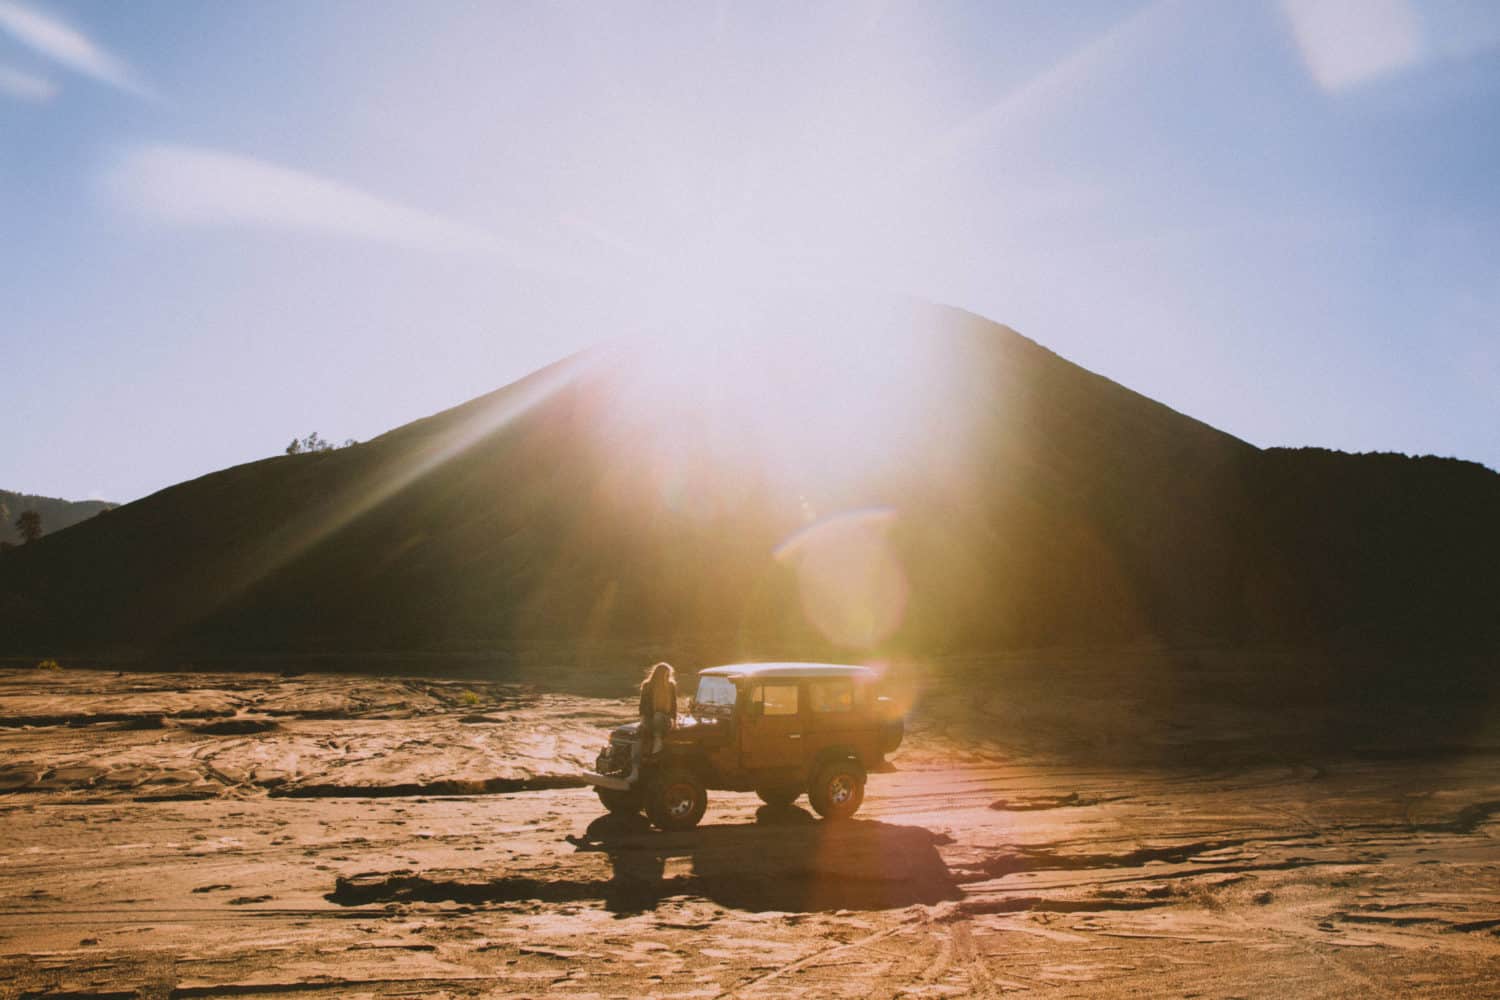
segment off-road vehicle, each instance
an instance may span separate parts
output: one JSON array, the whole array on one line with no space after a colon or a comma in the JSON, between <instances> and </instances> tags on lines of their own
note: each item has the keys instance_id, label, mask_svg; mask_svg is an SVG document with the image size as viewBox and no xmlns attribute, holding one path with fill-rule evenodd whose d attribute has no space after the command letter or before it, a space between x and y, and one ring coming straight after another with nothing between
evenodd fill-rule
<instances>
[{"instance_id":1,"label":"off-road vehicle","mask_svg":"<svg viewBox=\"0 0 1500 1000\"><path fill-rule=\"evenodd\" d=\"M891 700L876 692L877 673L867 667L808 663L758 663L720 666L702 670L686 715L678 715L658 754L644 754L638 769L635 765L639 723L618 726L585 779L595 786L602 804L613 813L645 812L653 824L664 830L685 830L697 825L706 810L708 790L755 791L767 805L789 806L805 791L814 810L829 820L851 817L862 803L867 774L879 768L904 738L904 722Z\"/></svg>"}]
</instances>

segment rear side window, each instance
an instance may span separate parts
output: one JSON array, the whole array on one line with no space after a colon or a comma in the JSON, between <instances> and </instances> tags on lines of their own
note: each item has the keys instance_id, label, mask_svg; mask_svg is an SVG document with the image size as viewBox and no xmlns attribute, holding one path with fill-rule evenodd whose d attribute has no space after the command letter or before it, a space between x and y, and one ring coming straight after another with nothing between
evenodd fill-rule
<instances>
[{"instance_id":1,"label":"rear side window","mask_svg":"<svg viewBox=\"0 0 1500 1000\"><path fill-rule=\"evenodd\" d=\"M763 706L763 716L785 716L799 714L798 686L794 683L776 684L768 684L755 687L753 700Z\"/></svg>"},{"instance_id":2,"label":"rear side window","mask_svg":"<svg viewBox=\"0 0 1500 1000\"><path fill-rule=\"evenodd\" d=\"M811 709L815 713L846 713L853 711L854 701L853 681L847 680L820 680L809 683L809 697Z\"/></svg>"}]
</instances>

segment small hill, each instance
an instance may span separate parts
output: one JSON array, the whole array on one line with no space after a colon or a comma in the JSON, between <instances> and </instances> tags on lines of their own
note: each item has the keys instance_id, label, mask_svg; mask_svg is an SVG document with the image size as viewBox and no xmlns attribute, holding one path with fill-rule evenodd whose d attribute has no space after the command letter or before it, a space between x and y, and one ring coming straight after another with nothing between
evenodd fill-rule
<instances>
[{"instance_id":1,"label":"small hill","mask_svg":"<svg viewBox=\"0 0 1500 1000\"><path fill-rule=\"evenodd\" d=\"M1446 459L1257 448L1070 363L1012 330L957 310L781 300L736 311L736 321L689 336L618 340L560 362L490 394L348 449L267 459L188 481L0 558L0 653L188 650L203 653L454 650L519 640L643 639L666 648L688 641L726 657L769 651L818 655L864 655L1157 639L1183 641L1361 637L1476 644L1495 640L1500 579L1500 476L1477 464Z\"/></svg>"},{"instance_id":2,"label":"small hill","mask_svg":"<svg viewBox=\"0 0 1500 1000\"><path fill-rule=\"evenodd\" d=\"M43 531L49 533L56 532L115 507L113 503L97 500L73 501L0 490L0 542L19 544L21 539L14 523L23 511L34 510L40 514Z\"/></svg>"}]
</instances>

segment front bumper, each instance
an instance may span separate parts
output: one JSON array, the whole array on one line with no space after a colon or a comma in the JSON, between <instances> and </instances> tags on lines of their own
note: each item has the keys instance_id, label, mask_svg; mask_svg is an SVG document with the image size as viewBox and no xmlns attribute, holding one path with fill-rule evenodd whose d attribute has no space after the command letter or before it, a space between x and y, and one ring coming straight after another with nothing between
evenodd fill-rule
<instances>
[{"instance_id":1,"label":"front bumper","mask_svg":"<svg viewBox=\"0 0 1500 1000\"><path fill-rule=\"evenodd\" d=\"M593 786L620 791L628 791L632 787L630 781L624 776L605 775L592 772L584 772L579 775L583 780Z\"/></svg>"},{"instance_id":2,"label":"front bumper","mask_svg":"<svg viewBox=\"0 0 1500 1000\"><path fill-rule=\"evenodd\" d=\"M594 786L624 791L631 787L631 779L634 762L633 757L633 743L627 740L613 739L600 751L593 771L581 774L582 779Z\"/></svg>"}]
</instances>

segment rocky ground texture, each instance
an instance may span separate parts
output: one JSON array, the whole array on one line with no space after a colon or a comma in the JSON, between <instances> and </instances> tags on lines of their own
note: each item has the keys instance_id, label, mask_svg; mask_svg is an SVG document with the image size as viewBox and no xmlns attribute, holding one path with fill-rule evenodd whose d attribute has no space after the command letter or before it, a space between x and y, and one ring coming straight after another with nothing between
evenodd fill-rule
<instances>
[{"instance_id":1,"label":"rocky ground texture","mask_svg":"<svg viewBox=\"0 0 1500 1000\"><path fill-rule=\"evenodd\" d=\"M510 683L363 676L12 670L0 672L0 997L567 996L577 997L986 996L1500 996L1500 753L1467 730L1464 744L1355 743L1336 749L1244 735L1244 715L1152 728L1151 753L1088 753L1020 726L1016 701L933 688L922 695L893 771L874 775L857 819L825 824L804 807L769 809L751 795L714 792L702 827L670 836L604 813L591 790L576 783L613 724L630 719L632 699L603 699ZM1124 741L1129 723L1089 728Z\"/></svg>"}]
</instances>

